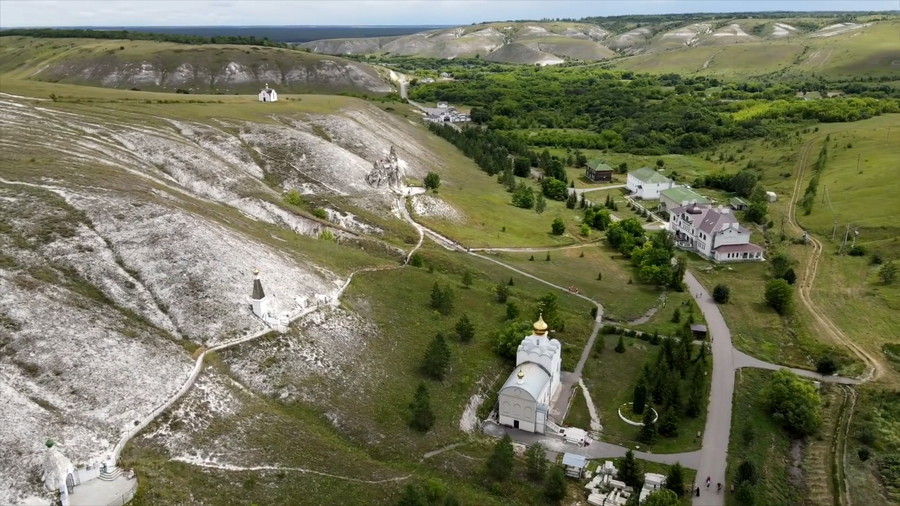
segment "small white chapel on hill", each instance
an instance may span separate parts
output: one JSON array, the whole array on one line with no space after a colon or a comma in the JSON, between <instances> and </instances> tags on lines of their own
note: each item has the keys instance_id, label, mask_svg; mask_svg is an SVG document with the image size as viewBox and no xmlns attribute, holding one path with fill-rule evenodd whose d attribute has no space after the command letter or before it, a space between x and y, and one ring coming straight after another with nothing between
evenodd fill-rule
<instances>
[{"instance_id":1,"label":"small white chapel on hill","mask_svg":"<svg viewBox=\"0 0 900 506\"><path fill-rule=\"evenodd\" d=\"M266 87L259 92L258 97L259 102L273 102L278 100L277 93L274 89L271 89L266 83Z\"/></svg>"},{"instance_id":2,"label":"small white chapel on hill","mask_svg":"<svg viewBox=\"0 0 900 506\"><path fill-rule=\"evenodd\" d=\"M500 390L498 396L499 424L531 432L544 434L551 403L559 390L561 382L561 343L557 340L547 338L548 327L541 316L533 326L533 334L524 338L517 349L516 360L516 367Z\"/></svg>"}]
</instances>

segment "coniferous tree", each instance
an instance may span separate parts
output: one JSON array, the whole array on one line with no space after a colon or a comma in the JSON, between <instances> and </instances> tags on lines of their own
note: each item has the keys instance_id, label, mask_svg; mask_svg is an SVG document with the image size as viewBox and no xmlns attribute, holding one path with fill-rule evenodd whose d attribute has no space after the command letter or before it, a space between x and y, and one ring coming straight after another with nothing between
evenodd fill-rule
<instances>
[{"instance_id":1,"label":"coniferous tree","mask_svg":"<svg viewBox=\"0 0 900 506\"><path fill-rule=\"evenodd\" d=\"M650 445L655 444L657 435L657 428L654 419L654 414L653 410L648 408L644 411L642 421L643 425L638 436L638 440L645 444Z\"/></svg>"},{"instance_id":2,"label":"coniferous tree","mask_svg":"<svg viewBox=\"0 0 900 506\"><path fill-rule=\"evenodd\" d=\"M674 406L669 405L664 411L660 418L660 423L658 429L659 433L667 437L676 437L678 434L678 430L679 418Z\"/></svg>"},{"instance_id":3,"label":"coniferous tree","mask_svg":"<svg viewBox=\"0 0 900 506\"><path fill-rule=\"evenodd\" d=\"M535 199L535 205L534 203L535 210L538 214L542 214L546 209L547 205L546 200L543 195L539 193Z\"/></svg>"},{"instance_id":4,"label":"coniferous tree","mask_svg":"<svg viewBox=\"0 0 900 506\"><path fill-rule=\"evenodd\" d=\"M525 452L526 466L527 473L530 479L537 481L543 480L546 472L547 462L546 453L542 444L538 442L530 446Z\"/></svg>"},{"instance_id":5,"label":"coniferous tree","mask_svg":"<svg viewBox=\"0 0 900 506\"><path fill-rule=\"evenodd\" d=\"M678 461L668 470L665 488L673 491L679 497L683 495L685 491L685 485L684 481L685 477L684 469Z\"/></svg>"},{"instance_id":6,"label":"coniferous tree","mask_svg":"<svg viewBox=\"0 0 900 506\"><path fill-rule=\"evenodd\" d=\"M514 320L519 317L520 311L518 307L515 302L509 301L506 306L506 320Z\"/></svg>"},{"instance_id":7,"label":"coniferous tree","mask_svg":"<svg viewBox=\"0 0 900 506\"><path fill-rule=\"evenodd\" d=\"M640 485L643 481L643 474L639 464L635 458L632 450L628 450L625 456L621 462L617 473L616 478L629 486L634 487Z\"/></svg>"},{"instance_id":8,"label":"coniferous tree","mask_svg":"<svg viewBox=\"0 0 900 506\"><path fill-rule=\"evenodd\" d=\"M512 277L511 276L507 284L509 286L514 286L514 281Z\"/></svg>"},{"instance_id":9,"label":"coniferous tree","mask_svg":"<svg viewBox=\"0 0 900 506\"><path fill-rule=\"evenodd\" d=\"M577 203L577 197L575 193L576 192L571 192L568 197L566 201L566 207L569 209L573 209L576 207Z\"/></svg>"},{"instance_id":10,"label":"coniferous tree","mask_svg":"<svg viewBox=\"0 0 900 506\"><path fill-rule=\"evenodd\" d=\"M564 472L560 466L554 465L549 471L545 482L544 491L545 498L552 504L558 504L566 495L566 485Z\"/></svg>"},{"instance_id":11,"label":"coniferous tree","mask_svg":"<svg viewBox=\"0 0 900 506\"><path fill-rule=\"evenodd\" d=\"M428 377L439 381L443 379L449 366L451 357L450 349L443 334L439 332L435 336L426 350L422 367L424 374Z\"/></svg>"},{"instance_id":12,"label":"coniferous tree","mask_svg":"<svg viewBox=\"0 0 900 506\"><path fill-rule=\"evenodd\" d=\"M675 311L673 313L671 321L674 323L680 323L681 319L681 315L680 308L676 307Z\"/></svg>"},{"instance_id":13,"label":"coniferous tree","mask_svg":"<svg viewBox=\"0 0 900 506\"><path fill-rule=\"evenodd\" d=\"M509 295L509 290L508 285L501 283L496 286L496 298L498 303L506 303L508 299Z\"/></svg>"},{"instance_id":14,"label":"coniferous tree","mask_svg":"<svg viewBox=\"0 0 900 506\"><path fill-rule=\"evenodd\" d=\"M623 338L620 334L618 342L614 349L617 353L623 353L625 352L625 348L623 340Z\"/></svg>"},{"instance_id":15,"label":"coniferous tree","mask_svg":"<svg viewBox=\"0 0 900 506\"><path fill-rule=\"evenodd\" d=\"M474 337L475 333L475 329L473 324L471 323L466 314L463 314L461 318L458 321L455 328L458 336L459 340L463 342L467 342L471 341Z\"/></svg>"},{"instance_id":16,"label":"coniferous tree","mask_svg":"<svg viewBox=\"0 0 900 506\"><path fill-rule=\"evenodd\" d=\"M438 282L435 282L432 289L431 294L431 307L436 310L440 310L442 306L444 297L444 293Z\"/></svg>"},{"instance_id":17,"label":"coniferous tree","mask_svg":"<svg viewBox=\"0 0 900 506\"><path fill-rule=\"evenodd\" d=\"M513 470L514 460L514 451L511 437L507 433L503 438L498 441L491 455L486 462L488 476L495 481L506 481L511 475Z\"/></svg>"},{"instance_id":18,"label":"coniferous tree","mask_svg":"<svg viewBox=\"0 0 900 506\"><path fill-rule=\"evenodd\" d=\"M405 488L396 506L428 506L428 502L419 487L409 483Z\"/></svg>"},{"instance_id":19,"label":"coniferous tree","mask_svg":"<svg viewBox=\"0 0 900 506\"><path fill-rule=\"evenodd\" d=\"M633 395L633 412L636 414L643 414L645 409L646 401L646 386L644 382L644 378L642 376L638 382L634 390Z\"/></svg>"},{"instance_id":20,"label":"coniferous tree","mask_svg":"<svg viewBox=\"0 0 900 506\"><path fill-rule=\"evenodd\" d=\"M466 270L463 274L462 278L462 282L464 286L469 287L473 284L473 277L470 271Z\"/></svg>"},{"instance_id":21,"label":"coniferous tree","mask_svg":"<svg viewBox=\"0 0 900 506\"><path fill-rule=\"evenodd\" d=\"M426 432L433 426L435 419L430 403L430 395L427 387L424 382L421 382L418 387L413 400L409 407L411 416L410 419L410 426L415 430L422 432Z\"/></svg>"},{"instance_id":22,"label":"coniferous tree","mask_svg":"<svg viewBox=\"0 0 900 506\"><path fill-rule=\"evenodd\" d=\"M668 378L666 381L666 385L664 399L664 405L668 407L673 407L676 412L681 411L682 401L682 397L680 388L681 382L681 373L676 369L668 371Z\"/></svg>"}]
</instances>

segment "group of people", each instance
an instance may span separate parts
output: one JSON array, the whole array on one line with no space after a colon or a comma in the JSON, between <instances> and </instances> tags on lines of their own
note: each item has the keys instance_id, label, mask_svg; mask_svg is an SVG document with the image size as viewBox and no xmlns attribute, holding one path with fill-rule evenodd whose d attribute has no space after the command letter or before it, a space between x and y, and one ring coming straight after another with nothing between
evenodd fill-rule
<instances>
[{"instance_id":1,"label":"group of people","mask_svg":"<svg viewBox=\"0 0 900 506\"><path fill-rule=\"evenodd\" d=\"M710 487L711 483L711 478L709 475L706 479L706 485L707 491ZM700 495L700 487L696 486L694 491L695 495L695 496L699 497ZM722 484L721 483L717 483L717 493L721 492L722 488Z\"/></svg>"}]
</instances>

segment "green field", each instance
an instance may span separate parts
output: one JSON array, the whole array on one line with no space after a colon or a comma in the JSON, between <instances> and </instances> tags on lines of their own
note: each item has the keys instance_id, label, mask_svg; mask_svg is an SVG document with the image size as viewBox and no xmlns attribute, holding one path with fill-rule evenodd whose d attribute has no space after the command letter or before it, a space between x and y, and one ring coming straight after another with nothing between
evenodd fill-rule
<instances>
[{"instance_id":1,"label":"green field","mask_svg":"<svg viewBox=\"0 0 900 506\"><path fill-rule=\"evenodd\" d=\"M637 275L630 263L621 259L620 255L605 244L594 246L549 252L551 261L546 261L547 252L517 253L506 252L498 254L497 258L511 266L567 288L574 285L580 293L600 302L604 309L604 319L618 321L630 320L640 317L655 305L661 294L655 287L635 282ZM602 280L597 280L598 274L602 274Z\"/></svg>"}]
</instances>

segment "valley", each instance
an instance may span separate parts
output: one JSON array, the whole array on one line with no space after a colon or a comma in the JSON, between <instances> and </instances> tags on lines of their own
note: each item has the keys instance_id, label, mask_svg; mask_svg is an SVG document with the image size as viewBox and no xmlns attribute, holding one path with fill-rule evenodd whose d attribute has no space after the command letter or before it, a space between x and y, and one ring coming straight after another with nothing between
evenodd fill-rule
<instances>
[{"instance_id":1,"label":"valley","mask_svg":"<svg viewBox=\"0 0 900 506\"><path fill-rule=\"evenodd\" d=\"M298 49L262 45L0 36L0 390L11 409L0 412L0 504L47 504L61 490L47 456L60 454L83 474L100 465L122 470L134 504L345 504L365 498L365 504L576 504L613 491L566 478L558 499L548 491L565 454L584 455L593 473L608 459L621 470L633 456L643 470L674 480L673 464L683 465L688 487L707 476L726 485L726 493L673 491L673 505L840 504L890 505L896 500L898 444L891 415L898 387L896 266L895 137L900 134L900 106L883 39L898 22L875 14L843 19L780 14L756 19L727 14L711 19L495 22L409 35L307 42ZM675 230L698 207L643 193L662 181L711 202L707 215L746 237L746 250L763 252L757 261L716 260ZM529 345L558 353L557 393L548 397L546 430L530 432L521 413L506 423L508 386L530 381L534 362L520 356ZM409 86L409 98L430 107L444 101L472 116L469 124L426 123L417 105L393 92ZM262 102L255 94L266 84L278 90L278 101ZM782 392L805 406L800 415L777 401ZM83 506L84 480L67 497L73 506ZM546 449L538 475L531 453L538 442ZM658 419L639 415L638 398Z\"/></svg>"}]
</instances>

